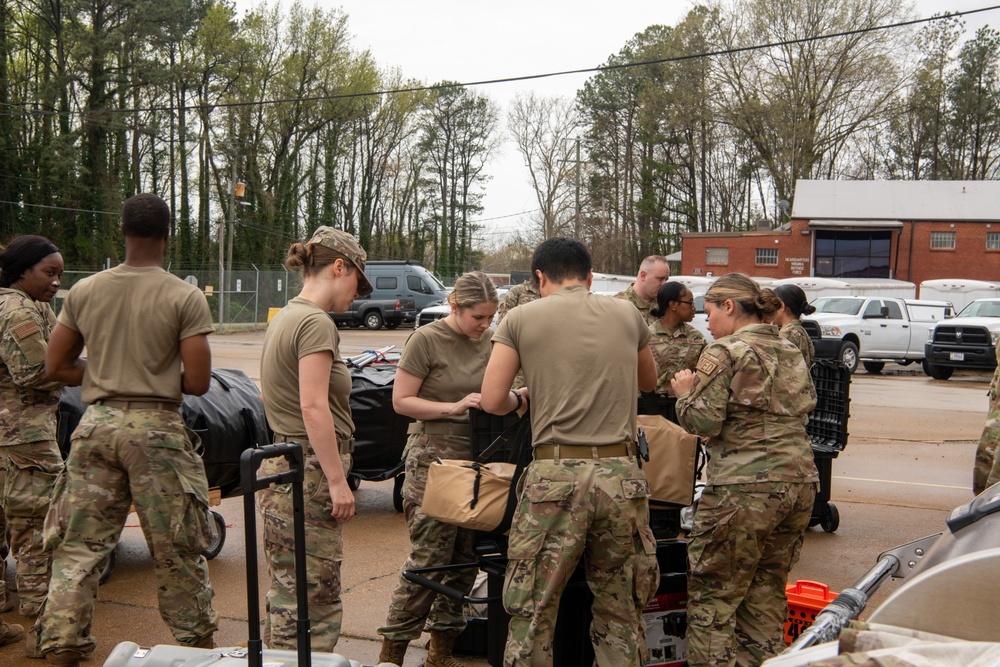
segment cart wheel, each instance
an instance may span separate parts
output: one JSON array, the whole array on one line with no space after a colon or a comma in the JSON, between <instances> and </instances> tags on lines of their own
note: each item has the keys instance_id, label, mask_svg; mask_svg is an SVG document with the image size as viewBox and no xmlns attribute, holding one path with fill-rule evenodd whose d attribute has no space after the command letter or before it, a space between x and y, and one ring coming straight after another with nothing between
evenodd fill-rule
<instances>
[{"instance_id":1,"label":"cart wheel","mask_svg":"<svg viewBox=\"0 0 1000 667\"><path fill-rule=\"evenodd\" d=\"M102 585L110 578L115 568L116 562L116 550L112 550L109 554L102 566L98 584Z\"/></svg>"},{"instance_id":2,"label":"cart wheel","mask_svg":"<svg viewBox=\"0 0 1000 667\"><path fill-rule=\"evenodd\" d=\"M839 512L834 504L828 502L827 511L824 515L820 523L821 527L825 532L832 533L838 529L840 521Z\"/></svg>"},{"instance_id":3,"label":"cart wheel","mask_svg":"<svg viewBox=\"0 0 1000 667\"><path fill-rule=\"evenodd\" d=\"M225 542L226 534L226 526L224 518L217 512L208 510L209 530L211 540L207 548L202 552L206 559L214 559L221 551Z\"/></svg>"},{"instance_id":4,"label":"cart wheel","mask_svg":"<svg viewBox=\"0 0 1000 667\"><path fill-rule=\"evenodd\" d=\"M359 476L355 475L348 475L347 481L349 488L353 491L357 491L359 488L362 480Z\"/></svg>"},{"instance_id":5,"label":"cart wheel","mask_svg":"<svg viewBox=\"0 0 1000 667\"><path fill-rule=\"evenodd\" d=\"M405 478L405 474L401 473L394 478L393 495L393 506L397 512L403 512L403 504L402 489Z\"/></svg>"}]
</instances>

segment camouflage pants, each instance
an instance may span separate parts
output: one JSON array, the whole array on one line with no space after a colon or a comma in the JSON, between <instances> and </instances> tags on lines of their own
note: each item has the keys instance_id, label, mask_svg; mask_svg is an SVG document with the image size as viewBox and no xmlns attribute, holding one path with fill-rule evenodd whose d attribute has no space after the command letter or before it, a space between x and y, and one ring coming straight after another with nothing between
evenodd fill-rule
<instances>
[{"instance_id":1,"label":"camouflage pants","mask_svg":"<svg viewBox=\"0 0 1000 667\"><path fill-rule=\"evenodd\" d=\"M977 449L973 474L973 493L978 495L987 488L1000 481L1000 468L997 464L995 453L1000 440L1000 401L994 401L990 411Z\"/></svg>"},{"instance_id":2,"label":"camouflage pants","mask_svg":"<svg viewBox=\"0 0 1000 667\"><path fill-rule=\"evenodd\" d=\"M785 588L789 571L798 559L805 531L808 527L816 491L816 484L770 483L706 486L697 507L688 547L687 659L689 667L756 666L785 648L783 627L787 614Z\"/></svg>"},{"instance_id":3,"label":"camouflage pants","mask_svg":"<svg viewBox=\"0 0 1000 667\"><path fill-rule=\"evenodd\" d=\"M645 665L645 625L640 611L654 595L659 582L654 538L648 524L648 483L634 458L611 458L598 460L564 459L560 461L536 460L525 471L519 505L509 537L508 564L502 602L511 617L504 659L505 667L553 665L553 637L560 599L570 577L582 557L587 583L593 594L593 621L589 632L598 667Z\"/></svg>"},{"instance_id":4,"label":"camouflage pants","mask_svg":"<svg viewBox=\"0 0 1000 667\"><path fill-rule=\"evenodd\" d=\"M41 441L33 443L0 447L0 510L5 514L10 547L16 563L16 577L21 616L36 617L47 594L51 567L51 555L44 550L42 530L56 480L64 465L56 441Z\"/></svg>"},{"instance_id":5,"label":"camouflage pants","mask_svg":"<svg viewBox=\"0 0 1000 667\"><path fill-rule=\"evenodd\" d=\"M404 488L404 512L411 539L411 552L402 570L453 564L476 562L472 532L428 517L420 510L426 483L427 467L433 456L450 459L469 459L469 439L452 436L432 435L411 435L407 442ZM424 629L436 631L462 630L467 626L462 604L407 580L401 575L391 600L386 624L376 631L391 641L411 641L418 638ZM477 567L439 573L433 578L445 585L468 594L474 585Z\"/></svg>"},{"instance_id":6,"label":"camouflage pants","mask_svg":"<svg viewBox=\"0 0 1000 667\"><path fill-rule=\"evenodd\" d=\"M310 444L302 439L305 470L304 476L306 573L311 642L313 651L332 652L339 639L343 613L341 597L341 564L343 557L342 525L332 517L333 510L328 481ZM285 483L258 492L259 507L262 515L264 546L271 582L266 598L265 637L270 637L269 648L295 650L297 645L296 621L297 617L296 574L294 560L294 530L291 485ZM276 475L288 469L285 459L268 459L260 467L260 476ZM341 453L341 461L346 475L351 470L351 455Z\"/></svg>"},{"instance_id":7,"label":"camouflage pants","mask_svg":"<svg viewBox=\"0 0 1000 667\"><path fill-rule=\"evenodd\" d=\"M208 488L202 461L193 449L198 437L186 429L178 412L142 409L122 410L103 406L89 406L73 435L71 452L45 524L46 549L54 550L49 594L39 620L39 646L44 653L61 648L89 655L96 643L89 633L101 567L119 540L130 507L133 503L154 562L155 584L161 616L179 644L192 644L216 631L219 616L211 607L213 592L209 580L207 563L202 553L210 541L207 512Z\"/></svg>"}]
</instances>

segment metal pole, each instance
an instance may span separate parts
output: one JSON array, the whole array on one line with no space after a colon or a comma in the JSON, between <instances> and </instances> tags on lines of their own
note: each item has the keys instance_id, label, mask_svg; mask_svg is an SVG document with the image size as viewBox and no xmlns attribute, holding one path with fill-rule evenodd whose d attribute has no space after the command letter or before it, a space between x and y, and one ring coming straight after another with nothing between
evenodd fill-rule
<instances>
[{"instance_id":1,"label":"metal pole","mask_svg":"<svg viewBox=\"0 0 1000 667\"><path fill-rule=\"evenodd\" d=\"M260 271L255 265L251 263L251 265L255 271L255 285L254 300L255 304L254 315L254 324L259 323L258 315L259 297L259 275Z\"/></svg>"},{"instance_id":2,"label":"metal pole","mask_svg":"<svg viewBox=\"0 0 1000 667\"><path fill-rule=\"evenodd\" d=\"M219 261L218 268L219 272L218 289L219 306L218 310L219 316L219 327L221 332L225 319L224 314L224 305L222 297L222 292L224 283L225 267L224 257L225 239L225 221L220 218L219 225Z\"/></svg>"},{"instance_id":3,"label":"metal pole","mask_svg":"<svg viewBox=\"0 0 1000 667\"><path fill-rule=\"evenodd\" d=\"M581 182L581 174L580 140L576 137L575 187L575 238L580 240L581 226L581 208L580 204Z\"/></svg>"},{"instance_id":4,"label":"metal pole","mask_svg":"<svg viewBox=\"0 0 1000 667\"><path fill-rule=\"evenodd\" d=\"M229 188L229 205L227 247L225 278L225 282L220 295L220 309L222 308L221 304L227 299L231 291L231 282L233 243L234 232L233 232L236 202L235 199L235 186L237 170L235 150L232 159L232 171L231 180ZM224 309L228 311L229 307Z\"/></svg>"}]
</instances>

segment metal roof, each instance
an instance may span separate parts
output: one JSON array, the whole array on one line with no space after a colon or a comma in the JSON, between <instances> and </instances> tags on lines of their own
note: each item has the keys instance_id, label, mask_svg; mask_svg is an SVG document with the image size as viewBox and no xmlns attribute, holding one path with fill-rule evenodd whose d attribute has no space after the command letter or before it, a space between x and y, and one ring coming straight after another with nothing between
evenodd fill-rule
<instances>
[{"instance_id":1,"label":"metal roof","mask_svg":"<svg viewBox=\"0 0 1000 667\"><path fill-rule=\"evenodd\" d=\"M857 181L835 180L798 180L796 186L793 211L791 217L800 219L849 220L875 221L880 220L937 220L958 222L963 221L1000 221L1000 181Z\"/></svg>"}]
</instances>

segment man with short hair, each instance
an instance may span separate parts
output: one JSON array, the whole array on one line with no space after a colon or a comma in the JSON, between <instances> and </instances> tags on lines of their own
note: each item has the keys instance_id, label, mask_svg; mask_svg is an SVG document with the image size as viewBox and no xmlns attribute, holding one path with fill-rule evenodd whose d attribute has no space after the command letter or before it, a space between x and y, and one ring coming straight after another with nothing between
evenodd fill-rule
<instances>
[{"instance_id":1,"label":"man with short hair","mask_svg":"<svg viewBox=\"0 0 1000 667\"><path fill-rule=\"evenodd\" d=\"M166 203L154 194L140 194L126 200L121 218L125 244L125 263L80 281L69 292L49 343L45 367L50 378L82 387L82 400L89 405L73 435L63 492L53 504L46 525L46 546L54 551L49 593L39 620L39 648L50 665L77 667L96 647L90 629L101 567L118 542L130 505L134 505L153 558L160 613L180 645L211 648L219 617L210 604L213 594L203 550L208 546L208 486L202 461L196 452L197 436L186 428L180 413L182 393L201 395L208 391L211 378L211 356L207 335L215 330L207 304L199 290L161 268L169 236L170 211ZM85 344L89 358L80 357Z\"/></svg>"},{"instance_id":2,"label":"man with short hair","mask_svg":"<svg viewBox=\"0 0 1000 667\"><path fill-rule=\"evenodd\" d=\"M658 319L650 315L650 308L656 304L656 296L659 289L670 277L669 266L665 257L661 255L651 255L642 260L636 279L628 288L615 295L615 298L627 300L633 304L643 315L648 326Z\"/></svg>"},{"instance_id":3,"label":"man with short hair","mask_svg":"<svg viewBox=\"0 0 1000 667\"><path fill-rule=\"evenodd\" d=\"M510 533L504 604L511 617L504 666L553 665L553 637L560 599L571 574L583 558L588 585L594 593L591 635L598 667L645 666L644 622L640 611L655 593L659 581L654 538L648 524L648 484L636 458L636 399L640 389L650 391L656 386L656 367L648 345L652 333L636 309L612 298L591 293L592 270L589 251L578 240L554 237L537 246L531 263L543 298L510 311L493 336L493 350L482 385L481 406L494 414L507 414L520 407L521 397L510 389L517 370L523 370L531 399L533 459L522 476L523 489Z\"/></svg>"}]
</instances>

